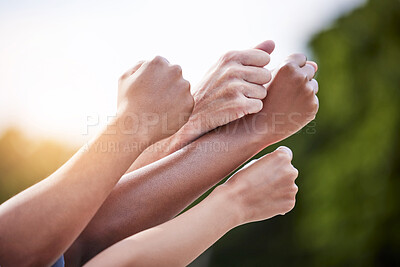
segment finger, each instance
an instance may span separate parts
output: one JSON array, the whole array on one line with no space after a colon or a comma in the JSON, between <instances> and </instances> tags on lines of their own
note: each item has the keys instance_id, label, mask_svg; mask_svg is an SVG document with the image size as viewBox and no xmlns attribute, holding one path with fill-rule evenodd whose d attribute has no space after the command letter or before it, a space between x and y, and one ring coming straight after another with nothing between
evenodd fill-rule
<instances>
[{"instance_id":1,"label":"finger","mask_svg":"<svg viewBox=\"0 0 400 267\"><path fill-rule=\"evenodd\" d=\"M170 63L165 57L157 55L157 56L154 57L152 61L159 62L165 62L169 64Z\"/></svg>"},{"instance_id":2,"label":"finger","mask_svg":"<svg viewBox=\"0 0 400 267\"><path fill-rule=\"evenodd\" d=\"M289 148L285 146L281 146L279 147L273 152L278 153L284 153L288 155L291 161L293 157L293 153L290 148Z\"/></svg>"},{"instance_id":3,"label":"finger","mask_svg":"<svg viewBox=\"0 0 400 267\"><path fill-rule=\"evenodd\" d=\"M305 55L303 54L297 53L299 54L293 54L289 56L286 60L286 61L293 62L299 66L299 67L303 67L306 63L307 59Z\"/></svg>"},{"instance_id":4,"label":"finger","mask_svg":"<svg viewBox=\"0 0 400 267\"><path fill-rule=\"evenodd\" d=\"M126 77L127 77L131 75L137 71L143 64L145 61L142 60L142 61L137 62L134 66L129 69L121 76Z\"/></svg>"},{"instance_id":5,"label":"finger","mask_svg":"<svg viewBox=\"0 0 400 267\"><path fill-rule=\"evenodd\" d=\"M305 72L308 79L308 80L312 80L313 76L314 78L315 72L315 68L310 64L306 64L305 66L300 69Z\"/></svg>"},{"instance_id":6,"label":"finger","mask_svg":"<svg viewBox=\"0 0 400 267\"><path fill-rule=\"evenodd\" d=\"M316 104L317 107L315 112L318 112L319 106L319 99L315 94L314 96Z\"/></svg>"},{"instance_id":7,"label":"finger","mask_svg":"<svg viewBox=\"0 0 400 267\"><path fill-rule=\"evenodd\" d=\"M309 64L313 66L315 70L316 73L318 69L318 67L317 63L313 62L315 61L307 61L306 64Z\"/></svg>"},{"instance_id":8,"label":"finger","mask_svg":"<svg viewBox=\"0 0 400 267\"><path fill-rule=\"evenodd\" d=\"M263 102L260 99L248 98L246 100L246 114L252 114L257 113L262 110L263 106Z\"/></svg>"},{"instance_id":9,"label":"finger","mask_svg":"<svg viewBox=\"0 0 400 267\"><path fill-rule=\"evenodd\" d=\"M261 165L263 161L266 161L270 159L270 156L272 156L276 154L281 154L286 157L287 157L288 161L291 161L293 157L293 153L292 153L291 149L285 146L280 146L274 151L258 159Z\"/></svg>"},{"instance_id":10,"label":"finger","mask_svg":"<svg viewBox=\"0 0 400 267\"><path fill-rule=\"evenodd\" d=\"M274 51L275 47L275 43L271 40L266 40L268 41L265 41L259 44L254 48L257 49L258 49L263 51L269 54L270 54Z\"/></svg>"},{"instance_id":11,"label":"finger","mask_svg":"<svg viewBox=\"0 0 400 267\"><path fill-rule=\"evenodd\" d=\"M294 174L294 179L295 181L298 177L299 171L298 172L297 168L295 168L291 163L291 166L295 175ZM297 188L297 185L296 186Z\"/></svg>"},{"instance_id":12,"label":"finger","mask_svg":"<svg viewBox=\"0 0 400 267\"><path fill-rule=\"evenodd\" d=\"M265 87L261 85L258 85L250 83L245 83L247 84L243 87L242 92L247 98L264 99L267 95L267 91Z\"/></svg>"},{"instance_id":13,"label":"finger","mask_svg":"<svg viewBox=\"0 0 400 267\"><path fill-rule=\"evenodd\" d=\"M314 79L312 79L312 80L308 82L308 85L310 89L315 93L313 94L317 94L318 92L318 82Z\"/></svg>"},{"instance_id":14,"label":"finger","mask_svg":"<svg viewBox=\"0 0 400 267\"><path fill-rule=\"evenodd\" d=\"M243 65L248 66L252 66L263 67L267 65L270 61L270 57L269 54L263 51L255 49L248 49L250 50L237 51L235 56L234 56L236 60L237 61Z\"/></svg>"},{"instance_id":15,"label":"finger","mask_svg":"<svg viewBox=\"0 0 400 267\"><path fill-rule=\"evenodd\" d=\"M243 68L242 75L243 80L244 80L250 83L253 83L261 85L268 83L271 79L271 73L268 69L257 67L247 66Z\"/></svg>"}]
</instances>

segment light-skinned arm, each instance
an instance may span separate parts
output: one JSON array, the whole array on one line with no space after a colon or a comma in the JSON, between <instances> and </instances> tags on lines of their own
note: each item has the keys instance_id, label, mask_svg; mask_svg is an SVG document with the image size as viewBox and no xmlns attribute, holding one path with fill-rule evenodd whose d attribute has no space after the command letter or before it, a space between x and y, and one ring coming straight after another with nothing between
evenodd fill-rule
<instances>
[{"instance_id":1,"label":"light-skinned arm","mask_svg":"<svg viewBox=\"0 0 400 267\"><path fill-rule=\"evenodd\" d=\"M275 47L273 41L266 41L255 48L241 51L230 51L224 54L210 69L194 91L193 95L195 102L193 111L189 118L188 122L175 134L146 149L132 165L128 171L132 171L164 157L174 152L197 139L204 134L228 123L241 118L246 115L258 113L263 107L262 100L267 96L267 89L263 86L271 80L271 72L264 67L270 62L270 55ZM264 49L256 49L259 47Z\"/></svg>"},{"instance_id":2,"label":"light-skinned arm","mask_svg":"<svg viewBox=\"0 0 400 267\"><path fill-rule=\"evenodd\" d=\"M94 266L186 266L227 232L233 228L246 223L268 219L276 215L288 213L295 206L295 197L298 190L295 182L298 172L291 164L292 154L289 148L281 147L275 151L248 165L233 176L224 184L218 187L204 200L198 205L181 215L167 222L144 231L123 240L105 250L86 264L87 267Z\"/></svg>"},{"instance_id":3,"label":"light-skinned arm","mask_svg":"<svg viewBox=\"0 0 400 267\"><path fill-rule=\"evenodd\" d=\"M150 115L156 118L168 113L169 119L162 122L168 125L169 129L176 132L184 122L178 123L178 117L183 113L190 113L193 107L193 100L190 93L188 82L182 78L180 67L170 65L164 58L157 57L151 61L142 62L131 69L120 78L119 85L118 107L117 115L113 122L108 125L106 129L80 150L66 163L50 176L0 205L0 266L44 266L51 265L72 243L86 226L123 174L142 151L141 146L149 145L167 136L162 127L162 123L142 117ZM159 102L156 108L148 103ZM165 102L159 100L165 98Z\"/></svg>"},{"instance_id":4,"label":"light-skinned arm","mask_svg":"<svg viewBox=\"0 0 400 267\"><path fill-rule=\"evenodd\" d=\"M277 142L291 135L299 130L315 117L318 107L318 102L316 94L318 86L313 77L316 69L312 65L307 63L304 55L297 54L289 57L274 74L274 78L268 86L268 95L263 101L263 108L259 113L246 116L205 135L178 151L154 163L123 176L108 198L87 227L66 254L67 261L72 265L79 265L89 260L101 251L124 238L146 229L162 223L173 218L194 200L255 154L267 146ZM268 43L263 43L263 48L272 50Z\"/></svg>"}]
</instances>

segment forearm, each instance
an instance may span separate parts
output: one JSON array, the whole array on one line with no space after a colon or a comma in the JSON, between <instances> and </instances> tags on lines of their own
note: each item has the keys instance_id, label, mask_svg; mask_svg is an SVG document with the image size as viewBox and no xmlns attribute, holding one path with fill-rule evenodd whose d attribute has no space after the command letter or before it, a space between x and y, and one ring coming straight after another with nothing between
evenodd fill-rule
<instances>
[{"instance_id":1,"label":"forearm","mask_svg":"<svg viewBox=\"0 0 400 267\"><path fill-rule=\"evenodd\" d=\"M74 247L81 247L83 256L83 262L88 260L107 247L131 235L169 220L175 216L202 194L259 151L267 144L265 140L260 140L260 136L253 133L245 127L240 120L236 129L232 126L220 132L210 132L184 148L154 163L124 176L120 181L71 249L69 256L67 252L67 260L72 260L80 257L74 252Z\"/></svg>"},{"instance_id":2,"label":"forearm","mask_svg":"<svg viewBox=\"0 0 400 267\"><path fill-rule=\"evenodd\" d=\"M53 174L44 180L14 197L0 206L0 261L3 266L38 265L49 265L67 249L85 227L119 179L134 159L141 152L132 153L118 152L125 145L129 145L131 136L126 136L117 131L112 134L103 133L92 142L75 154L69 161Z\"/></svg>"},{"instance_id":3,"label":"forearm","mask_svg":"<svg viewBox=\"0 0 400 267\"><path fill-rule=\"evenodd\" d=\"M214 192L199 204L183 214L167 222L134 235L112 246L101 253L89 262L86 266L186 266L196 258L228 231L239 224L240 220L239 213L235 211L236 205L232 202L233 196L229 196L221 192ZM216 191L220 191L219 187Z\"/></svg>"},{"instance_id":4,"label":"forearm","mask_svg":"<svg viewBox=\"0 0 400 267\"><path fill-rule=\"evenodd\" d=\"M192 142L201 136L202 132L196 128L196 123L189 122L187 123L173 135L154 144L145 149L133 163L127 171L126 173L131 172L145 166L161 159L167 156L184 147Z\"/></svg>"}]
</instances>

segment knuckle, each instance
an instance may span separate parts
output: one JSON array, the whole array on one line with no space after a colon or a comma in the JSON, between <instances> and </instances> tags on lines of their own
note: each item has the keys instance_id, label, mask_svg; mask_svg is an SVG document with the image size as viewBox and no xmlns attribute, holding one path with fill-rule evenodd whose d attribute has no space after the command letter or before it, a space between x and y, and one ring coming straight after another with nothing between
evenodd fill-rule
<instances>
[{"instance_id":1,"label":"knuckle","mask_svg":"<svg viewBox=\"0 0 400 267\"><path fill-rule=\"evenodd\" d=\"M284 172L285 173L285 177L287 178L290 183L294 183L292 182L297 178L298 174L298 170L291 165L291 163L287 163L287 165Z\"/></svg>"},{"instance_id":2,"label":"knuckle","mask_svg":"<svg viewBox=\"0 0 400 267\"><path fill-rule=\"evenodd\" d=\"M293 178L297 178L299 173L299 172L296 168L292 166L291 171L291 175Z\"/></svg>"},{"instance_id":3,"label":"knuckle","mask_svg":"<svg viewBox=\"0 0 400 267\"><path fill-rule=\"evenodd\" d=\"M279 161L290 162L291 160L291 158L289 154L283 151L279 150L278 149L276 156Z\"/></svg>"},{"instance_id":4,"label":"knuckle","mask_svg":"<svg viewBox=\"0 0 400 267\"><path fill-rule=\"evenodd\" d=\"M285 63L281 68L282 70L287 72L292 73L296 71L298 67L297 64L292 61L289 61Z\"/></svg>"},{"instance_id":5,"label":"knuckle","mask_svg":"<svg viewBox=\"0 0 400 267\"><path fill-rule=\"evenodd\" d=\"M222 62L227 63L232 61L237 57L237 53L239 52L235 51L231 50L233 51L229 51L224 54L221 59Z\"/></svg>"},{"instance_id":6,"label":"knuckle","mask_svg":"<svg viewBox=\"0 0 400 267\"><path fill-rule=\"evenodd\" d=\"M307 84L306 86L306 90L307 94L312 95L316 92L313 90L315 90L313 85L311 84Z\"/></svg>"},{"instance_id":7,"label":"knuckle","mask_svg":"<svg viewBox=\"0 0 400 267\"><path fill-rule=\"evenodd\" d=\"M192 110L194 106L195 103L193 98L191 94L188 94L187 101L187 105L190 110Z\"/></svg>"},{"instance_id":8,"label":"knuckle","mask_svg":"<svg viewBox=\"0 0 400 267\"><path fill-rule=\"evenodd\" d=\"M306 85L304 89L305 92L304 93L307 97L311 97L311 99L314 94L314 90L313 86L309 85Z\"/></svg>"},{"instance_id":9,"label":"knuckle","mask_svg":"<svg viewBox=\"0 0 400 267\"><path fill-rule=\"evenodd\" d=\"M189 100L190 98L190 105L192 109L193 109L195 105L195 101L192 95L190 93L189 96L190 94Z\"/></svg>"},{"instance_id":10,"label":"knuckle","mask_svg":"<svg viewBox=\"0 0 400 267\"><path fill-rule=\"evenodd\" d=\"M182 88L186 91L188 91L190 88L190 82L184 79L182 79Z\"/></svg>"},{"instance_id":11,"label":"knuckle","mask_svg":"<svg viewBox=\"0 0 400 267\"><path fill-rule=\"evenodd\" d=\"M284 215L289 212L294 208L295 204L295 202L291 200L288 200L287 202L286 200L282 207L282 212L280 214Z\"/></svg>"},{"instance_id":12,"label":"knuckle","mask_svg":"<svg viewBox=\"0 0 400 267\"><path fill-rule=\"evenodd\" d=\"M291 211L295 206L296 200L294 199L290 201L289 200L288 207L288 211Z\"/></svg>"},{"instance_id":13,"label":"knuckle","mask_svg":"<svg viewBox=\"0 0 400 267\"><path fill-rule=\"evenodd\" d=\"M239 95L236 93L242 93L246 94L248 91L248 87L244 84L240 82L236 82L234 83L233 83L230 90L229 89L230 93L234 96L235 96Z\"/></svg>"},{"instance_id":14,"label":"knuckle","mask_svg":"<svg viewBox=\"0 0 400 267\"><path fill-rule=\"evenodd\" d=\"M150 62L150 64L154 65L158 65L164 63L165 63L165 59L161 56L158 55L154 57Z\"/></svg>"},{"instance_id":15,"label":"knuckle","mask_svg":"<svg viewBox=\"0 0 400 267\"><path fill-rule=\"evenodd\" d=\"M228 67L225 71L223 75L224 78L229 80L230 79L236 78L238 75L239 70L235 67L233 66L229 66L231 67Z\"/></svg>"},{"instance_id":16,"label":"knuckle","mask_svg":"<svg viewBox=\"0 0 400 267\"><path fill-rule=\"evenodd\" d=\"M294 58L298 58L302 60L302 61L306 61L307 59L306 55L302 53L295 53L293 54L289 57Z\"/></svg>"},{"instance_id":17,"label":"knuckle","mask_svg":"<svg viewBox=\"0 0 400 267\"><path fill-rule=\"evenodd\" d=\"M182 74L182 70L181 66L177 65L172 65L171 67L171 71L175 74L179 75L180 77Z\"/></svg>"},{"instance_id":18,"label":"knuckle","mask_svg":"<svg viewBox=\"0 0 400 267\"><path fill-rule=\"evenodd\" d=\"M315 114L318 110L319 108L319 101L318 97L314 95L312 106L312 110Z\"/></svg>"},{"instance_id":19,"label":"knuckle","mask_svg":"<svg viewBox=\"0 0 400 267\"><path fill-rule=\"evenodd\" d=\"M296 71L293 76L293 79L296 83L301 84L305 84L308 80L307 75L299 71Z\"/></svg>"},{"instance_id":20,"label":"knuckle","mask_svg":"<svg viewBox=\"0 0 400 267\"><path fill-rule=\"evenodd\" d=\"M298 189L299 190L297 185L295 184L294 183L292 189L295 195L298 193Z\"/></svg>"},{"instance_id":21,"label":"knuckle","mask_svg":"<svg viewBox=\"0 0 400 267\"><path fill-rule=\"evenodd\" d=\"M319 104L316 102L314 102L313 105L313 112L316 113L317 112L319 108Z\"/></svg>"},{"instance_id":22,"label":"knuckle","mask_svg":"<svg viewBox=\"0 0 400 267\"><path fill-rule=\"evenodd\" d=\"M312 112L308 114L307 120L310 121L314 120L316 117L316 112Z\"/></svg>"},{"instance_id":23,"label":"knuckle","mask_svg":"<svg viewBox=\"0 0 400 267\"><path fill-rule=\"evenodd\" d=\"M319 88L319 84L317 80L313 79L313 83L314 81L316 91L318 91Z\"/></svg>"}]
</instances>

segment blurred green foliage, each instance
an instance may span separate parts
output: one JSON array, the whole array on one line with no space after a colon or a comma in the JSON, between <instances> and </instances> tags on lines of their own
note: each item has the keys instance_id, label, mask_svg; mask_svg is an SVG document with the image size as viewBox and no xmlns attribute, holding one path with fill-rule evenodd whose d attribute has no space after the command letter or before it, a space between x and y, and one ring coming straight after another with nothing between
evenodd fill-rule
<instances>
[{"instance_id":1,"label":"blurred green foliage","mask_svg":"<svg viewBox=\"0 0 400 267\"><path fill-rule=\"evenodd\" d=\"M297 182L299 189L297 205L291 213L265 222L251 224L231 232L211 249L211 266L400 266L400 98L400 0L371 0L364 6L337 20L331 28L316 35L309 44L319 65L318 73L320 109L316 119L316 132L313 136L303 131L282 143L292 148L295 156L294 165L301 171Z\"/></svg>"},{"instance_id":2,"label":"blurred green foliage","mask_svg":"<svg viewBox=\"0 0 400 267\"><path fill-rule=\"evenodd\" d=\"M54 141L36 141L28 139L22 135L20 130L16 129L8 129L0 138L0 203L1 203L28 187L36 183L49 175L53 172L69 159L74 153L73 149Z\"/></svg>"}]
</instances>

